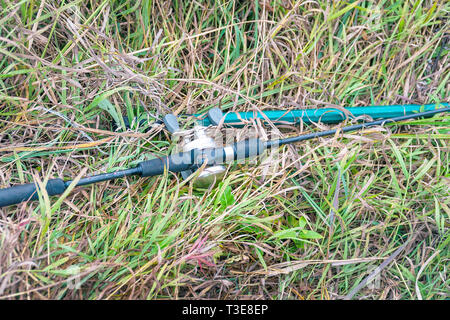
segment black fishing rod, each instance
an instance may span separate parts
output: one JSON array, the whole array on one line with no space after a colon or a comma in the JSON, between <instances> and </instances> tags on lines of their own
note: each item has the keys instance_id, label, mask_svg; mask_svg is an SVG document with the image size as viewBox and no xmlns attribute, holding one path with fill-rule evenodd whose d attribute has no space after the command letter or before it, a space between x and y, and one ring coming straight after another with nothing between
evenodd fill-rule
<instances>
[{"instance_id":1,"label":"black fishing rod","mask_svg":"<svg viewBox=\"0 0 450 320\"><path fill-rule=\"evenodd\" d=\"M202 166L213 166L231 162L237 160L244 159L260 155L266 150L284 145L332 135L365 129L370 127L425 117L430 117L436 114L442 113L450 111L449 107L434 110L363 123L335 129L318 132L282 139L263 141L257 138L244 140L225 147L200 149L196 148L189 151L175 154L138 163L136 167L109 173L100 174L82 178L76 183L76 186L82 186L100 182L107 181L129 176L133 176L148 177L160 175L167 171L175 173L184 172L191 170L195 170ZM18 185L7 188L0 189L0 207L17 204L24 201L33 200L38 200L37 186L34 182L28 184ZM63 193L73 181L65 181L61 179L49 179L45 187L49 196L58 195Z\"/></svg>"}]
</instances>

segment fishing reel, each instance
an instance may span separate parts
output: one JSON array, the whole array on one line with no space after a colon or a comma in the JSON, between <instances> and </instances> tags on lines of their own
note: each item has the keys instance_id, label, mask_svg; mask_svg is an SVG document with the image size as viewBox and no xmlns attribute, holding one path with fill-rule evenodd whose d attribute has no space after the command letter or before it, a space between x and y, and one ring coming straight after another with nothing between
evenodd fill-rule
<instances>
[{"instance_id":1,"label":"fishing reel","mask_svg":"<svg viewBox=\"0 0 450 320\"><path fill-rule=\"evenodd\" d=\"M207 117L211 125L207 127L196 123L192 129L182 130L180 128L177 117L173 114L168 114L163 117L163 121L167 130L169 131L178 142L177 148L177 152L189 152L195 149L199 150L210 149L214 149L220 147L212 136L211 136L213 132L217 132L216 130L221 121L224 116L222 111L218 108L213 108L207 113ZM198 175L194 181L194 188L207 189L219 181L221 181L225 174L226 168L222 165L207 165ZM184 180L188 179L196 170L187 170L180 172Z\"/></svg>"}]
</instances>

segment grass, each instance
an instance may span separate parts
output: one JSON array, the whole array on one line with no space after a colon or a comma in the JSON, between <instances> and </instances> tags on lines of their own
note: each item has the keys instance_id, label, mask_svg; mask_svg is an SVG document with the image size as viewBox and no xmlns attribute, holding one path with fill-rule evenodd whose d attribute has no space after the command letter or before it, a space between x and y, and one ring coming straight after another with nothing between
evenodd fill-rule
<instances>
[{"instance_id":1,"label":"grass","mask_svg":"<svg viewBox=\"0 0 450 320\"><path fill-rule=\"evenodd\" d=\"M364 133L317 140L280 148L276 161L230 165L225 178L217 187L204 193L193 188L192 183L172 174L146 179L124 179L76 189L60 198L43 195L40 200L0 209L0 298L5 299L180 299L449 299L449 224L450 206L449 115L442 115L401 125L391 125ZM214 106L236 111L336 106L358 106L449 101L448 13L450 6L446 1L345 1L113 1L6 1L0 1L0 187L57 177L68 178L127 168L140 161L169 153L176 146L161 126L149 126L153 119L170 112L182 115L203 112ZM112 121L123 125L123 115L148 119L144 125L134 125L131 130L112 130ZM277 132L285 136L329 127L323 125L307 127L286 127ZM273 129L260 126L260 135Z\"/></svg>"}]
</instances>

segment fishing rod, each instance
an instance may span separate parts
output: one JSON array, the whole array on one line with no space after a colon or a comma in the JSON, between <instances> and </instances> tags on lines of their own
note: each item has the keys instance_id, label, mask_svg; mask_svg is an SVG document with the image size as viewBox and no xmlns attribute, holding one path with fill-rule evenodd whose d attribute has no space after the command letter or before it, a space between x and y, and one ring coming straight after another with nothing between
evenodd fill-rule
<instances>
[{"instance_id":1,"label":"fishing rod","mask_svg":"<svg viewBox=\"0 0 450 320\"><path fill-rule=\"evenodd\" d=\"M206 137L203 130L196 130L197 139L188 143L183 152L141 162L132 168L109 173L105 173L81 178L74 186L83 186L104 181L108 181L130 176L150 177L164 174L167 171L175 173L189 174L205 165L205 171L212 168L221 168L222 164L238 160L245 159L261 155L264 151L284 145L332 135L365 129L370 127L425 117L430 117L437 114L450 111L450 107L446 107L427 111L357 124L340 128L286 138L264 141L257 138L248 139L223 147L215 147L210 138ZM38 186L34 183L29 183L0 189L0 207L7 206L30 200L38 200ZM73 180L65 181L59 178L48 180L45 189L49 196L62 194L72 184ZM169 131L173 133L181 132L174 115L165 115L164 122ZM216 180L225 170L217 169L207 174L206 181L212 177Z\"/></svg>"},{"instance_id":2,"label":"fishing rod","mask_svg":"<svg viewBox=\"0 0 450 320\"><path fill-rule=\"evenodd\" d=\"M226 125L235 126L241 126L250 120L259 119L264 122L270 121L275 124L279 123L297 125L301 123L305 124L318 123L332 124L341 122L347 119L354 119L360 117L369 116L374 119L384 119L397 117L414 113L435 110L438 105L442 107L449 107L450 103L439 103L437 104L430 104L420 105L414 104L381 106L377 105L373 106L358 107L334 108L297 109L291 110L265 110L258 112L254 111L246 112L227 112L224 116L221 110L217 108L210 109L206 114L195 114L194 116L200 119L199 124L204 126L213 125L217 126L221 122Z\"/></svg>"},{"instance_id":3,"label":"fishing rod","mask_svg":"<svg viewBox=\"0 0 450 320\"><path fill-rule=\"evenodd\" d=\"M362 117L369 117L373 119L385 119L397 117L414 113L434 110L438 107L450 107L449 103L441 102L443 103L421 105L415 104L399 105L354 107L338 108L334 107L307 109L281 110L265 110L258 112L254 111L244 112L228 112L224 113L221 109L216 107L211 109L205 113L199 113L191 115L197 119L197 125L204 126L217 126L221 124L232 127L242 127L252 120L258 119L265 123L270 122L277 124L288 124L292 125L317 123L332 124L338 123L348 119L350 120ZM123 116L124 124L126 129L130 129L132 121L127 116ZM146 120L134 118L134 122L139 122L141 126L146 125ZM118 122L113 124L115 129L121 126ZM155 124L160 124L164 121L156 120ZM148 114L148 118L156 118L153 116Z\"/></svg>"}]
</instances>

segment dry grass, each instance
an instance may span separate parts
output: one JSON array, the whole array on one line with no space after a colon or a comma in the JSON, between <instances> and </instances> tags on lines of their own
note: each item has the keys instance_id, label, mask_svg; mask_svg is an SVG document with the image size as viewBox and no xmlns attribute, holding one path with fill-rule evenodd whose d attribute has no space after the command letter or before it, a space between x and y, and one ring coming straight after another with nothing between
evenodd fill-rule
<instances>
[{"instance_id":1,"label":"dry grass","mask_svg":"<svg viewBox=\"0 0 450 320\"><path fill-rule=\"evenodd\" d=\"M446 299L449 291L448 258L450 199L449 116L441 116L340 138L323 139L281 148L271 168L253 164L230 164L226 178L218 187L203 194L174 174L148 179L128 179L75 189L60 205L53 199L0 209L0 296L4 299L159 299L163 298L268 299ZM448 1L379 1L376 6L370 1L145 1L4 1L0 18L0 187L49 177L73 178L84 170L88 175L130 167L142 160L169 153L175 145L161 126L146 130L152 120L170 112L182 115L205 111L214 106L236 111L314 107L438 102L449 101ZM110 121L122 122L122 116L149 118L148 124L114 132ZM317 129L313 127L286 127L281 130L285 135Z\"/></svg>"}]
</instances>

